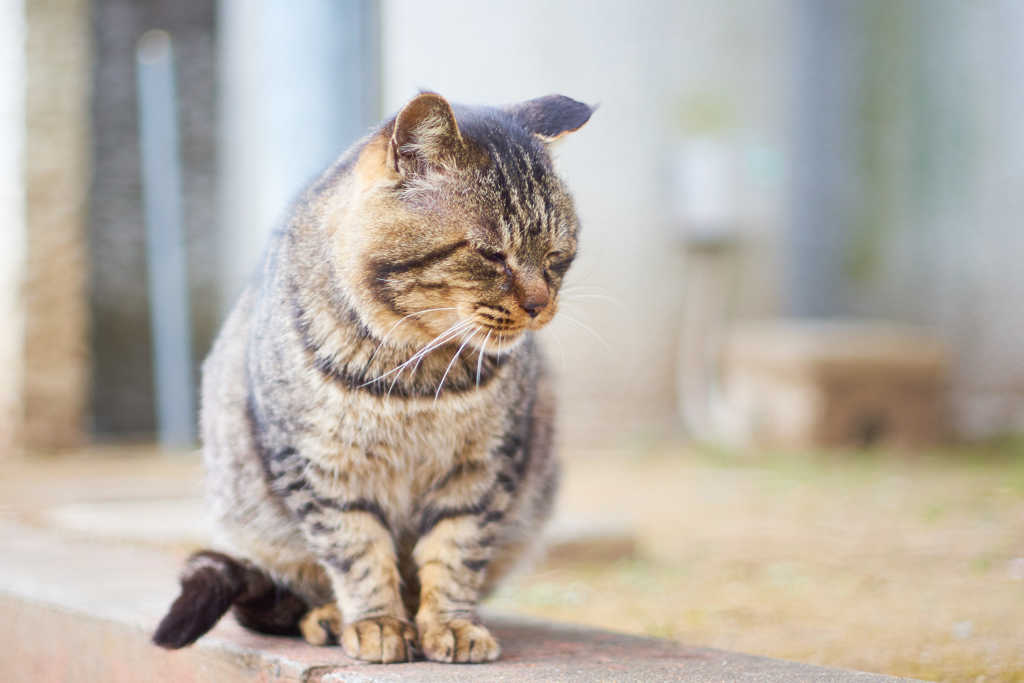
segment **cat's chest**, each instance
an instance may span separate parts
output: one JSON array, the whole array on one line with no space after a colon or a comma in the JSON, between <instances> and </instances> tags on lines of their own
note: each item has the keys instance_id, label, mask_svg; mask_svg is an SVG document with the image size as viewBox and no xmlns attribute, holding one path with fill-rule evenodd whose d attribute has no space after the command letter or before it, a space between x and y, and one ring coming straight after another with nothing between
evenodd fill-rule
<instances>
[{"instance_id":1,"label":"cat's chest","mask_svg":"<svg viewBox=\"0 0 1024 683\"><path fill-rule=\"evenodd\" d=\"M386 446L440 449L456 446L472 433L487 429L500 421L503 411L496 398L500 391L497 386L477 391L436 399L383 397L364 392L340 391L321 393L316 405L306 414L310 429L320 435L325 442L342 443L369 449L379 449Z\"/></svg>"},{"instance_id":2,"label":"cat's chest","mask_svg":"<svg viewBox=\"0 0 1024 683\"><path fill-rule=\"evenodd\" d=\"M385 472L387 476L409 478L411 484L440 476L461 459L482 457L493 440L501 433L506 411L495 397L497 386L477 393L433 400L384 398L357 394L324 395L313 409L306 411L300 433L293 435L298 443L294 444L308 458L328 468L367 470L371 475L377 470Z\"/></svg>"},{"instance_id":3,"label":"cat's chest","mask_svg":"<svg viewBox=\"0 0 1024 683\"><path fill-rule=\"evenodd\" d=\"M343 500L366 497L381 506L393 523L402 528L414 523L426 497L444 477L460 464L472 461L483 463L486 470L488 450L500 432L500 414L484 405L471 410L469 405L453 406L439 401L436 407L403 405L387 407L371 401L359 402L349 401L343 412L302 434L296 441L300 453L317 465L317 485L327 496Z\"/></svg>"}]
</instances>

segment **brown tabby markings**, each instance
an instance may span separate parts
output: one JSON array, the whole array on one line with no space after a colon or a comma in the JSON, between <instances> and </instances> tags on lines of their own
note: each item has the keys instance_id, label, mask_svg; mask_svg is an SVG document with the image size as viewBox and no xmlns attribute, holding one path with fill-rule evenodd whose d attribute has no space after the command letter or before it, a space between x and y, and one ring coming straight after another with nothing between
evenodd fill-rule
<instances>
[{"instance_id":1,"label":"brown tabby markings","mask_svg":"<svg viewBox=\"0 0 1024 683\"><path fill-rule=\"evenodd\" d=\"M268 572L283 593L305 601L309 612L294 625L313 644L339 642L349 655L373 661L406 661L418 650L437 661L479 662L496 659L500 646L476 617L476 604L535 542L557 486L558 464L552 452L553 398L532 334L556 314L560 283L576 252L577 221L570 197L553 171L545 142L584 124L592 109L557 95L505 109L451 107L440 95L424 93L326 172L298 203L288 226L274 236L261 277L241 297L204 367L202 423L210 493L223 545L250 567ZM260 614L249 605L244 623L260 629ZM172 647L198 636L164 637L157 641Z\"/></svg>"}]
</instances>

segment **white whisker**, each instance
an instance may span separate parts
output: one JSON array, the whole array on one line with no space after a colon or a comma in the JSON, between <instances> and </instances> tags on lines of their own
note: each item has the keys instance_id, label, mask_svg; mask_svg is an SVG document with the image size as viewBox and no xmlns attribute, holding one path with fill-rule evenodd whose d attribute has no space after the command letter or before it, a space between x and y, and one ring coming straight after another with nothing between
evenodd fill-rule
<instances>
[{"instance_id":1,"label":"white whisker","mask_svg":"<svg viewBox=\"0 0 1024 683\"><path fill-rule=\"evenodd\" d=\"M611 306L621 313L626 313L626 307L617 298L602 294L588 293L564 292L559 294L559 300L563 307L572 307L568 310L575 308L586 307L590 304L607 304Z\"/></svg>"},{"instance_id":2,"label":"white whisker","mask_svg":"<svg viewBox=\"0 0 1024 683\"><path fill-rule=\"evenodd\" d=\"M486 348L487 343L493 331L494 330L488 330L484 340L482 346L478 351L478 357L476 373L476 386L479 388L483 356Z\"/></svg>"},{"instance_id":3,"label":"white whisker","mask_svg":"<svg viewBox=\"0 0 1024 683\"><path fill-rule=\"evenodd\" d=\"M417 372L425 357L433 350L448 343L457 337L459 337L465 333L465 328L471 326L470 321L466 321L456 328L449 328L449 333L446 338L435 343L431 343L430 348L423 348L403 363L404 367L414 362L412 373Z\"/></svg>"},{"instance_id":4,"label":"white whisker","mask_svg":"<svg viewBox=\"0 0 1024 683\"><path fill-rule=\"evenodd\" d=\"M445 370L439 383L436 391L434 400L436 401L440 394L444 383L449 372L461 352L473 337L481 331L474 327L471 333L462 343L458 348Z\"/></svg>"},{"instance_id":5,"label":"white whisker","mask_svg":"<svg viewBox=\"0 0 1024 683\"><path fill-rule=\"evenodd\" d=\"M560 288L560 292L564 293L582 291L592 291L602 293L607 292L606 288L596 285L576 284L574 285L570 285Z\"/></svg>"},{"instance_id":6,"label":"white whisker","mask_svg":"<svg viewBox=\"0 0 1024 683\"><path fill-rule=\"evenodd\" d=\"M561 312L560 316L577 325L592 335L596 340L602 344L606 351L611 352L611 347L600 335L587 325L568 314Z\"/></svg>"},{"instance_id":7,"label":"white whisker","mask_svg":"<svg viewBox=\"0 0 1024 683\"><path fill-rule=\"evenodd\" d=\"M377 353L384 344L389 336L398 326L411 317L433 312L457 310L457 307L443 307L423 310L411 313L401 318L390 327L382 338L380 342L371 354L366 364L367 369Z\"/></svg>"},{"instance_id":8,"label":"white whisker","mask_svg":"<svg viewBox=\"0 0 1024 683\"><path fill-rule=\"evenodd\" d=\"M430 343L407 360L390 372L395 372L397 369L397 373L392 381L387 394L389 396L405 368L415 362L413 373L414 374L418 368L421 361L432 351L439 347L444 345L464 332L465 328L472 324L467 320L459 323L437 337Z\"/></svg>"},{"instance_id":9,"label":"white whisker","mask_svg":"<svg viewBox=\"0 0 1024 683\"><path fill-rule=\"evenodd\" d=\"M567 300L588 299L597 299L613 303L621 306L621 302L613 297L607 295L587 293L564 292L560 295Z\"/></svg>"},{"instance_id":10,"label":"white whisker","mask_svg":"<svg viewBox=\"0 0 1024 683\"><path fill-rule=\"evenodd\" d=\"M396 370L407 366L416 361L420 360L435 349L447 343L452 339L460 335L467 327L471 325L471 321L463 321L449 328L443 333L439 335L396 368Z\"/></svg>"},{"instance_id":11,"label":"white whisker","mask_svg":"<svg viewBox=\"0 0 1024 683\"><path fill-rule=\"evenodd\" d=\"M399 371L421 355L428 353L439 345L445 343L448 335L455 335L469 325L472 324L470 320L463 320L455 323L428 343L414 354L408 359L394 368L364 383L359 386L365 386L378 381L394 373Z\"/></svg>"}]
</instances>

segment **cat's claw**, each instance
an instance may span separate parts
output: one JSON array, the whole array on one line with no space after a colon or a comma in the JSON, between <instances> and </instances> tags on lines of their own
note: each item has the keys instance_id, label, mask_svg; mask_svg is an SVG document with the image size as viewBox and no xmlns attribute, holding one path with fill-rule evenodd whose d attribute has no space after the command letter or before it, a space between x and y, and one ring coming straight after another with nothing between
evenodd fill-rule
<instances>
[{"instance_id":1,"label":"cat's claw","mask_svg":"<svg viewBox=\"0 0 1024 683\"><path fill-rule=\"evenodd\" d=\"M423 654L429 659L441 662L476 663L494 661L500 656L500 646L486 627L466 619L456 619L449 622L439 622L429 625L421 624Z\"/></svg>"},{"instance_id":2,"label":"cat's claw","mask_svg":"<svg viewBox=\"0 0 1024 683\"><path fill-rule=\"evenodd\" d=\"M379 663L410 662L415 658L417 650L416 629L406 621L393 617L374 617L346 624L342 630L341 643L346 654L350 657L366 661Z\"/></svg>"}]
</instances>

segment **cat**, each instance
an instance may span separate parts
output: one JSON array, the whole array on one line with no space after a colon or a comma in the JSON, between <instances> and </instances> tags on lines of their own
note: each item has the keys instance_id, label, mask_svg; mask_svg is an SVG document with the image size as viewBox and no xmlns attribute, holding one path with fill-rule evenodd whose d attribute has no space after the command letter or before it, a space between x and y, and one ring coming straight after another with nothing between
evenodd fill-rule
<instances>
[{"instance_id":1,"label":"cat","mask_svg":"<svg viewBox=\"0 0 1024 683\"><path fill-rule=\"evenodd\" d=\"M296 201L286 226L273 234L263 265L227 319L203 367L201 426L208 492L221 552L206 549L190 557L181 576L181 592L156 630L154 643L171 649L191 644L231 608L241 625L265 633L301 635L315 645L339 643L350 657L376 662L410 661L419 655L442 663L495 661L501 647L477 615L477 603L537 542L557 487L560 469L552 447L554 412L553 391L533 334L556 315L560 285L576 254L579 223L571 197L552 167L549 143L587 123L594 108L558 94L502 108L455 106L436 93L423 92L341 157Z\"/></svg>"}]
</instances>

